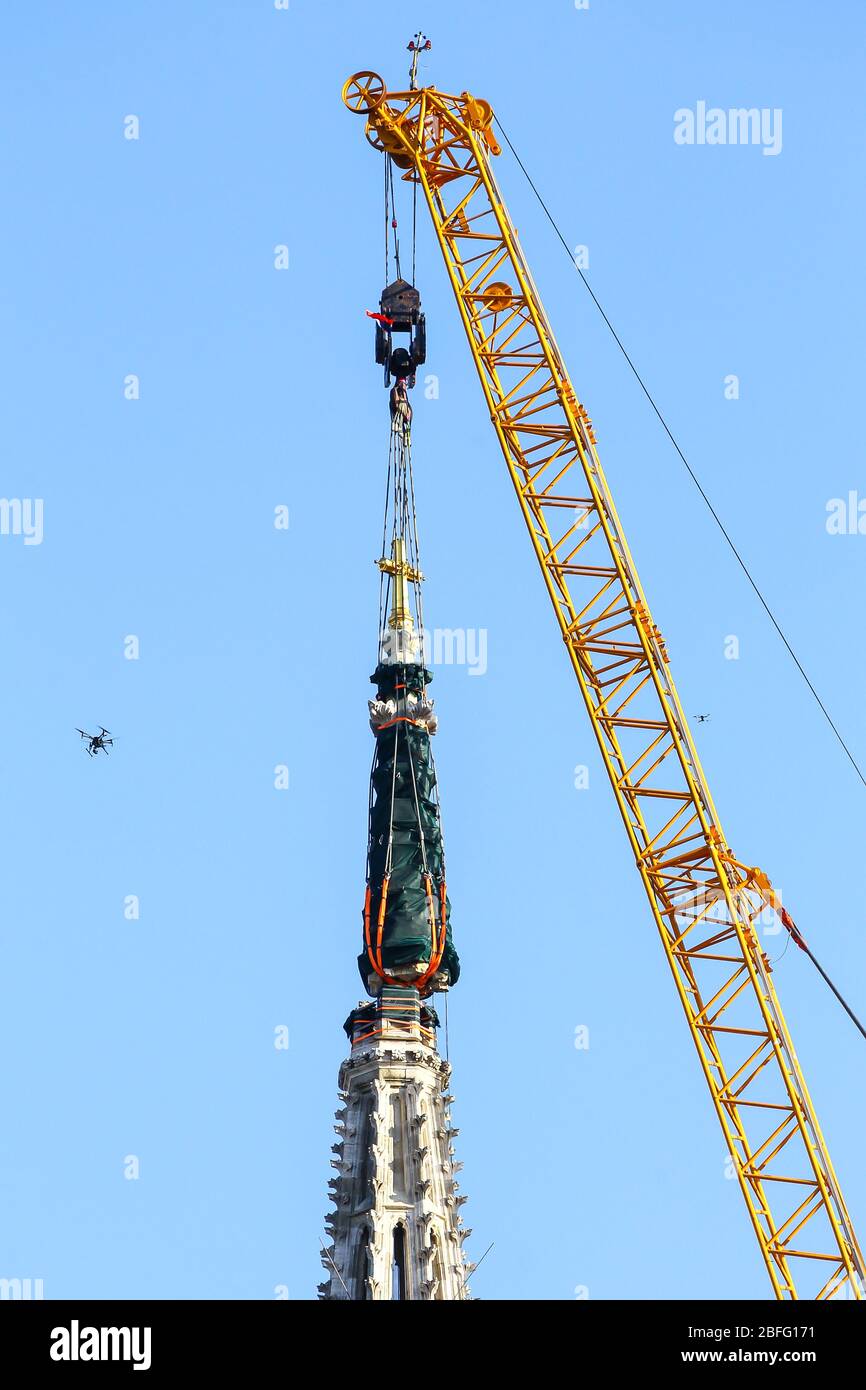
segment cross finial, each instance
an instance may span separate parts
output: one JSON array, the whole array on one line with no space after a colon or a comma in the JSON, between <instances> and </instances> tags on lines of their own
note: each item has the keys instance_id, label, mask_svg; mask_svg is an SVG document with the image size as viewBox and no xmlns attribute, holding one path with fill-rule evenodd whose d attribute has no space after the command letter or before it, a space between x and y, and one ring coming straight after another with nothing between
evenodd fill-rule
<instances>
[{"instance_id":1,"label":"cross finial","mask_svg":"<svg viewBox=\"0 0 866 1390\"><path fill-rule=\"evenodd\" d=\"M395 537L392 544L392 558L381 558L377 563L381 571L390 575L393 580L393 601L388 626L393 630L403 630L411 632L414 626L409 597L409 584L421 582L424 577L419 570L411 565L406 558L405 546L402 538Z\"/></svg>"}]
</instances>

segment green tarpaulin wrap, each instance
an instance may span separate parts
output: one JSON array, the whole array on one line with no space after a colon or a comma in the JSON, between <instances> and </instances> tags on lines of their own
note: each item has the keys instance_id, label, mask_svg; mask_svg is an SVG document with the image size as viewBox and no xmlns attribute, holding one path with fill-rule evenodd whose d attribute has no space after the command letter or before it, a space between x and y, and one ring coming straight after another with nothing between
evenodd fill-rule
<instances>
[{"instance_id":1,"label":"green tarpaulin wrap","mask_svg":"<svg viewBox=\"0 0 866 1390\"><path fill-rule=\"evenodd\" d=\"M399 720L376 733L376 752L373 769L369 831L368 881L371 891L370 921L372 942L376 942L380 901L390 839L392 847L391 872L382 937L382 968L386 973L416 963L428 964L434 950L423 874L424 861L431 876L437 924L441 921L440 888L443 877L443 849L428 729ZM419 665L381 664L371 679L377 685L379 700L401 699L409 692L421 695L432 674ZM446 897L446 943L438 971L447 972L453 985L459 976L459 961L452 943L449 902ZM357 960L364 985L373 969L365 949ZM395 688L405 683L406 691Z\"/></svg>"}]
</instances>

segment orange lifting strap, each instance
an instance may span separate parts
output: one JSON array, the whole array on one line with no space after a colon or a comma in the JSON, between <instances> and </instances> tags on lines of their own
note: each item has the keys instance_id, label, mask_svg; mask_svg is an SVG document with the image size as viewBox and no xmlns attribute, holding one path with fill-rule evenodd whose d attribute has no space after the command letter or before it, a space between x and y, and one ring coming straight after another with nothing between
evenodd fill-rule
<instances>
[{"instance_id":1,"label":"orange lifting strap","mask_svg":"<svg viewBox=\"0 0 866 1390\"><path fill-rule=\"evenodd\" d=\"M394 978L386 973L382 964L382 940L388 895L390 875L386 875L383 881L377 917L376 942L373 946L371 931L371 915L372 897L370 885L366 888L364 908L364 941L368 958L375 972L385 984L401 988L409 987L421 990L438 970L445 949L447 925L446 910L446 884L444 880L439 884L439 917L437 921L431 876L425 873L424 877L428 916L431 930L431 957L426 969L420 977L410 982Z\"/></svg>"},{"instance_id":2,"label":"orange lifting strap","mask_svg":"<svg viewBox=\"0 0 866 1390\"><path fill-rule=\"evenodd\" d=\"M391 720L378 725L375 732L379 733L400 723L405 723L417 727L426 728L427 724L424 720L411 718L407 716L397 716Z\"/></svg>"}]
</instances>

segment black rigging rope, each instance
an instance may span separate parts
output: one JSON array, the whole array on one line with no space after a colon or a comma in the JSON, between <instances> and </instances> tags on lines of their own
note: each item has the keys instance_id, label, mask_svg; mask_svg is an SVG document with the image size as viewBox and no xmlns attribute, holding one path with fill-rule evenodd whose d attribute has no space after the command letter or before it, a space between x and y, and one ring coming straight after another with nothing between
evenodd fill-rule
<instances>
[{"instance_id":1,"label":"black rigging rope","mask_svg":"<svg viewBox=\"0 0 866 1390\"><path fill-rule=\"evenodd\" d=\"M389 160L386 154L384 164L384 282L386 286L389 282L389 164Z\"/></svg>"},{"instance_id":2,"label":"black rigging rope","mask_svg":"<svg viewBox=\"0 0 866 1390\"><path fill-rule=\"evenodd\" d=\"M796 943L809 958L838 1001L866 1040L866 1028L854 1012L800 935Z\"/></svg>"},{"instance_id":3,"label":"black rigging rope","mask_svg":"<svg viewBox=\"0 0 866 1390\"><path fill-rule=\"evenodd\" d=\"M504 139L564 249L572 266L576 270L642 391L702 498L759 601L861 782L866 788L866 777L812 682L718 513L710 500L616 330L580 267L576 265L571 251L559 227L514 147L497 116L496 121Z\"/></svg>"},{"instance_id":4,"label":"black rigging rope","mask_svg":"<svg viewBox=\"0 0 866 1390\"><path fill-rule=\"evenodd\" d=\"M411 283L415 287L416 261L416 239L417 217L417 201L418 179L417 171L413 171L414 175L413 182L413 209L412 232L412 278Z\"/></svg>"},{"instance_id":5,"label":"black rigging rope","mask_svg":"<svg viewBox=\"0 0 866 1390\"><path fill-rule=\"evenodd\" d=\"M386 154L386 167L387 175L390 185L390 198L392 217L392 224L396 273L397 279L402 278L401 273L399 243L397 232L396 205L393 182L393 164L390 156Z\"/></svg>"},{"instance_id":6,"label":"black rigging rope","mask_svg":"<svg viewBox=\"0 0 866 1390\"><path fill-rule=\"evenodd\" d=\"M389 835L385 866L385 882L390 878L393 862L394 812L396 780L400 725L396 720L394 726L394 745L392 755L392 771L389 816Z\"/></svg>"},{"instance_id":7,"label":"black rigging rope","mask_svg":"<svg viewBox=\"0 0 866 1390\"><path fill-rule=\"evenodd\" d=\"M379 623L377 664L381 657L381 647L385 634L386 617L385 613L390 586L390 581L384 570L380 569L379 598ZM388 469L386 479L385 499L383 521L383 535L381 552L382 558L386 558L387 531L393 452L393 448L389 448Z\"/></svg>"}]
</instances>

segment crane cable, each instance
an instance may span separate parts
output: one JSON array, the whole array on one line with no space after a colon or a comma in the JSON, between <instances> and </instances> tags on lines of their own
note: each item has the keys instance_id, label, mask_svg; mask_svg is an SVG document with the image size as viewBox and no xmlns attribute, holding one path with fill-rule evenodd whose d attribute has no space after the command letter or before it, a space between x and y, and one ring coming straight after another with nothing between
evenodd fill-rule
<instances>
[{"instance_id":1,"label":"crane cable","mask_svg":"<svg viewBox=\"0 0 866 1390\"><path fill-rule=\"evenodd\" d=\"M389 166L387 154L384 163L384 279L386 286L389 282Z\"/></svg>"},{"instance_id":2,"label":"crane cable","mask_svg":"<svg viewBox=\"0 0 866 1390\"><path fill-rule=\"evenodd\" d=\"M789 936L795 943L808 957L845 1011L866 1040L866 1028L852 1009L813 953L787 911L781 906L779 913L779 917Z\"/></svg>"},{"instance_id":3,"label":"crane cable","mask_svg":"<svg viewBox=\"0 0 866 1390\"><path fill-rule=\"evenodd\" d=\"M500 119L496 117L496 124L543 211L611 334L640 388L658 419L757 597L862 784L866 787L866 777L805 670L722 520L700 482L625 346L583 272L574 259L568 243L505 130ZM807 956L865 1039L866 1029L808 946L787 911L782 907L779 916L789 936Z\"/></svg>"},{"instance_id":4,"label":"crane cable","mask_svg":"<svg viewBox=\"0 0 866 1390\"><path fill-rule=\"evenodd\" d=\"M415 286L416 264L416 245L417 223L417 208L418 178L417 174L413 181L412 227L412 275L411 284Z\"/></svg>"},{"instance_id":5,"label":"crane cable","mask_svg":"<svg viewBox=\"0 0 866 1390\"><path fill-rule=\"evenodd\" d=\"M866 788L866 777L808 675L722 520L693 470L665 418L582 270L575 262L565 238L509 138L498 117L496 121L503 137L558 238L605 323L637 382L691 478L754 592L861 782Z\"/></svg>"},{"instance_id":6,"label":"crane cable","mask_svg":"<svg viewBox=\"0 0 866 1390\"><path fill-rule=\"evenodd\" d=\"M397 231L396 202L394 193L393 176L393 164L390 156L386 152L384 165L385 175L384 200L385 230L385 285L389 285L389 231L393 233L394 255L397 279L401 279L400 252ZM414 268L414 232L413 234L413 270Z\"/></svg>"},{"instance_id":7,"label":"crane cable","mask_svg":"<svg viewBox=\"0 0 866 1390\"><path fill-rule=\"evenodd\" d=\"M384 256L385 264L385 285L389 285L389 232L393 232L394 252L397 279L401 278L399 241L397 235L398 225L397 221L393 179L393 163L390 155L386 151L384 160L385 182L384 196L385 238ZM411 284L415 286L416 261L418 178L413 180L412 217L412 235L411 239L412 261Z\"/></svg>"}]
</instances>

